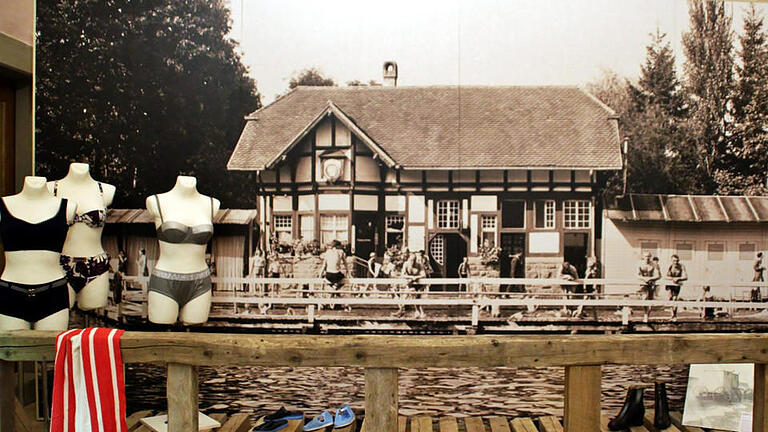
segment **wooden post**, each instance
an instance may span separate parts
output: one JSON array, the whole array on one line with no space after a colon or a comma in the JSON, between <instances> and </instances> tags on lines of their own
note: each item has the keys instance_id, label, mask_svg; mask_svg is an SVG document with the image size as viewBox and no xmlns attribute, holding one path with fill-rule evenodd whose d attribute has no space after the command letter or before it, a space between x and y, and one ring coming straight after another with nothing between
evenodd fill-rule
<instances>
[{"instance_id":1,"label":"wooden post","mask_svg":"<svg viewBox=\"0 0 768 432\"><path fill-rule=\"evenodd\" d=\"M564 432L600 431L601 403L601 366L570 366L565 369L564 423Z\"/></svg>"},{"instance_id":2,"label":"wooden post","mask_svg":"<svg viewBox=\"0 0 768 432\"><path fill-rule=\"evenodd\" d=\"M13 367L13 362L0 360L0 431L7 432L15 432L14 406L15 397L15 379Z\"/></svg>"},{"instance_id":3,"label":"wooden post","mask_svg":"<svg viewBox=\"0 0 768 432\"><path fill-rule=\"evenodd\" d=\"M365 416L366 430L370 431L385 432L398 432L398 370L395 368L365 368Z\"/></svg>"},{"instance_id":4,"label":"wooden post","mask_svg":"<svg viewBox=\"0 0 768 432\"><path fill-rule=\"evenodd\" d=\"M169 432L186 432L198 430L198 370L196 366L187 365L178 363L168 363L167 376L168 429Z\"/></svg>"},{"instance_id":5,"label":"wooden post","mask_svg":"<svg viewBox=\"0 0 768 432\"><path fill-rule=\"evenodd\" d=\"M752 432L768 432L768 364L754 364L753 415Z\"/></svg>"}]
</instances>

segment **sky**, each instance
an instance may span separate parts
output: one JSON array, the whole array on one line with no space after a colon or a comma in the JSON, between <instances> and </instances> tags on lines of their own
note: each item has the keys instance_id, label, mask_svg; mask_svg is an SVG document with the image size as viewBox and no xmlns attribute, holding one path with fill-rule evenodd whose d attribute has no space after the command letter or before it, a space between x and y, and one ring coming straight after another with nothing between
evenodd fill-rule
<instances>
[{"instance_id":1,"label":"sky","mask_svg":"<svg viewBox=\"0 0 768 432\"><path fill-rule=\"evenodd\" d=\"M383 61L394 60L398 65L398 86L447 85L580 85L599 80L607 69L629 78L637 78L652 33L658 29L667 35L678 61L678 72L682 72L683 53L681 37L688 27L687 2L683 0L392 0L379 1L358 0L226 0L232 12L231 37L239 42L242 56L265 104L287 90L290 77L307 67L316 67L341 85L356 79L366 82L371 79L381 82ZM736 2L726 4L733 17L733 30L740 33L743 14L749 3ZM764 16L768 15L768 3L756 5Z\"/></svg>"}]
</instances>

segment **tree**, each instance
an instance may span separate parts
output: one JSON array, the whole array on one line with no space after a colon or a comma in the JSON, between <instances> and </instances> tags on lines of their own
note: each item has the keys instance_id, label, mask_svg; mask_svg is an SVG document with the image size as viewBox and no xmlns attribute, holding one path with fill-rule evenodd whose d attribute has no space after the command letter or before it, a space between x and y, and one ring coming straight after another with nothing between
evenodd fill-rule
<instances>
[{"instance_id":1,"label":"tree","mask_svg":"<svg viewBox=\"0 0 768 432\"><path fill-rule=\"evenodd\" d=\"M763 29L763 18L752 4L744 18L743 26L744 34L739 38L741 49L738 54L740 63L736 68L738 78L732 104L733 132L727 151L727 164L719 177L722 191L730 193L765 194L768 190L766 174L768 170L768 98L768 47L765 33Z\"/></svg>"},{"instance_id":2,"label":"tree","mask_svg":"<svg viewBox=\"0 0 768 432\"><path fill-rule=\"evenodd\" d=\"M685 104L681 91L681 85L676 73L674 54L669 43L666 39L666 34L660 32L658 27L656 33L651 35L651 43L646 48L646 61L641 67L641 72L638 82L638 86L642 94L635 94L636 100L645 104L656 105L662 107L665 113L673 119L677 119L685 116Z\"/></svg>"},{"instance_id":3,"label":"tree","mask_svg":"<svg viewBox=\"0 0 768 432\"><path fill-rule=\"evenodd\" d=\"M689 142L685 144L693 147L698 158L699 172L699 182L702 187L702 192L711 193L718 190L718 177L722 176L724 163L723 158L727 148L730 133L729 116L729 103L733 86L733 68L731 18L727 16L724 2L712 0L689 0L690 30L683 34L683 45L686 58L684 69L686 77L686 88L692 116L687 125Z\"/></svg>"},{"instance_id":4,"label":"tree","mask_svg":"<svg viewBox=\"0 0 768 432\"><path fill-rule=\"evenodd\" d=\"M128 2L113 0L40 0L38 4L37 93L38 106L36 140L38 173L56 178L65 174L69 161L90 162L97 178L114 184L119 188L115 206L142 206L145 196L169 189L178 173L198 176L200 191L220 198L225 206L245 206L255 200L246 175L227 172L225 164L244 125L244 116L261 105L255 86L235 49L237 45L225 35L229 33L228 12L221 0L135 0Z\"/></svg>"},{"instance_id":5,"label":"tree","mask_svg":"<svg viewBox=\"0 0 768 432\"><path fill-rule=\"evenodd\" d=\"M292 89L298 86L337 86L336 82L331 78L325 77L319 69L315 67L307 68L293 75L289 82L289 89Z\"/></svg>"}]
</instances>

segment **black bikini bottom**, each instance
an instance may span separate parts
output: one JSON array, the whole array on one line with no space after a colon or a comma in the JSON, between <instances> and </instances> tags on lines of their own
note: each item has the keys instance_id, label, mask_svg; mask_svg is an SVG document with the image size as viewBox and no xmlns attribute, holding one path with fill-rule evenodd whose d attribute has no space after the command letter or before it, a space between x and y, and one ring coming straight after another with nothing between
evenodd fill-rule
<instances>
[{"instance_id":1,"label":"black bikini bottom","mask_svg":"<svg viewBox=\"0 0 768 432\"><path fill-rule=\"evenodd\" d=\"M66 277L54 281L42 284L22 284L0 280L0 315L6 315L33 323L62 310L69 309L69 292Z\"/></svg>"}]
</instances>

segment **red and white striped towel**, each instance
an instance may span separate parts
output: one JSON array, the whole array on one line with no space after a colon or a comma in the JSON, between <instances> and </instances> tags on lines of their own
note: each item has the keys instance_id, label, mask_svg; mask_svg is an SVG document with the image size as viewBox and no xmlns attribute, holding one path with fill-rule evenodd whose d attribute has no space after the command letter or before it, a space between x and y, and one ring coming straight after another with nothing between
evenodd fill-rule
<instances>
[{"instance_id":1,"label":"red and white striped towel","mask_svg":"<svg viewBox=\"0 0 768 432\"><path fill-rule=\"evenodd\" d=\"M119 340L124 330L98 328L65 331L57 336L52 410L50 432L127 432L123 368Z\"/></svg>"}]
</instances>

